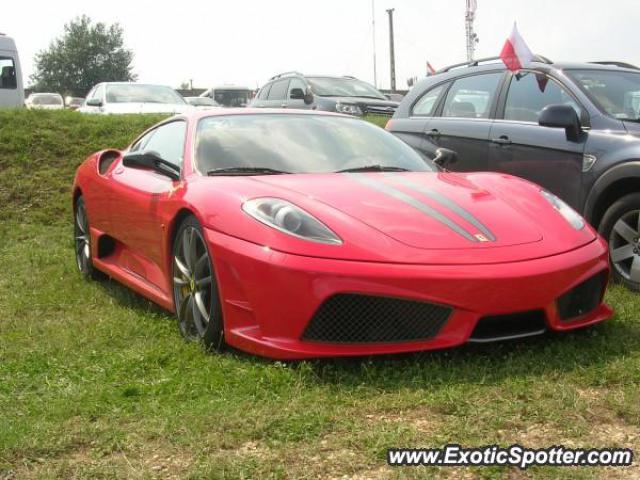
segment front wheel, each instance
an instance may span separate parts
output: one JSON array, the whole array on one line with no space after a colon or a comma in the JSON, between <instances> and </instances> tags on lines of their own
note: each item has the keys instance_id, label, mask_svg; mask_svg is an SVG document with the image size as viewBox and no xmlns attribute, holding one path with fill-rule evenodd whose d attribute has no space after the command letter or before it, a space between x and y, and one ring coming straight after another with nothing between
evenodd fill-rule
<instances>
[{"instance_id":1,"label":"front wheel","mask_svg":"<svg viewBox=\"0 0 640 480\"><path fill-rule=\"evenodd\" d=\"M196 218L191 216L184 220L178 229L174 242L173 250L172 269L174 301L180 331L187 340L201 340L207 350L221 351L224 345L223 321L218 289L212 262L203 234L202 228Z\"/></svg>"},{"instance_id":2,"label":"front wheel","mask_svg":"<svg viewBox=\"0 0 640 480\"><path fill-rule=\"evenodd\" d=\"M93 266L91 252L91 240L88 217L84 200L82 196L79 196L76 201L74 211L74 239L76 264L81 274L86 278L96 278L97 273Z\"/></svg>"},{"instance_id":3,"label":"front wheel","mask_svg":"<svg viewBox=\"0 0 640 480\"><path fill-rule=\"evenodd\" d=\"M625 196L616 201L607 209L599 226L599 233L609 242L609 250L614 280L636 291L640 291L640 193L633 193Z\"/></svg>"}]
</instances>

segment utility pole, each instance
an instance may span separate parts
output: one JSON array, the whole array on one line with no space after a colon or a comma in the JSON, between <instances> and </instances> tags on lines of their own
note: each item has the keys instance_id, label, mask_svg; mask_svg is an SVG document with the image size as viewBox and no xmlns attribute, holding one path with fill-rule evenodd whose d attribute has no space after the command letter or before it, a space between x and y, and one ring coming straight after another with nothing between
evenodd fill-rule
<instances>
[{"instance_id":1,"label":"utility pole","mask_svg":"<svg viewBox=\"0 0 640 480\"><path fill-rule=\"evenodd\" d=\"M394 92L396 91L395 63L394 41L393 20L393 13L395 9L391 8L386 10L388 14L389 18L389 26L390 48L390 64L391 86L391 91Z\"/></svg>"},{"instance_id":2,"label":"utility pole","mask_svg":"<svg viewBox=\"0 0 640 480\"><path fill-rule=\"evenodd\" d=\"M466 38L467 60L469 62L473 61L475 52L475 47L479 40L477 35L474 30L474 23L477 6L477 0L466 0L465 24L466 30Z\"/></svg>"},{"instance_id":3,"label":"utility pole","mask_svg":"<svg viewBox=\"0 0 640 480\"><path fill-rule=\"evenodd\" d=\"M377 89L377 75L376 52L376 39L375 16L375 0L371 0L372 12L372 28L373 34L372 32L373 48L373 65L374 85Z\"/></svg>"}]
</instances>

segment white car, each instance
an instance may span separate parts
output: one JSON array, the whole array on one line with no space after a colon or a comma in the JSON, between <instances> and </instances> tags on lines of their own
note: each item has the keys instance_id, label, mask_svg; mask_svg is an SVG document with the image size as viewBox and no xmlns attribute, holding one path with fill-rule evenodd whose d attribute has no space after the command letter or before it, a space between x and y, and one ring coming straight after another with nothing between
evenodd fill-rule
<instances>
[{"instance_id":1,"label":"white car","mask_svg":"<svg viewBox=\"0 0 640 480\"><path fill-rule=\"evenodd\" d=\"M64 109L64 102L62 96L56 93L31 93L25 102L25 106L29 109L37 109L60 110Z\"/></svg>"},{"instance_id":2,"label":"white car","mask_svg":"<svg viewBox=\"0 0 640 480\"><path fill-rule=\"evenodd\" d=\"M167 113L172 114L185 113L195 108L190 105L173 89L167 86L146 84L119 82L104 82L96 85L87 96L83 104L77 111L84 113L111 114Z\"/></svg>"}]
</instances>

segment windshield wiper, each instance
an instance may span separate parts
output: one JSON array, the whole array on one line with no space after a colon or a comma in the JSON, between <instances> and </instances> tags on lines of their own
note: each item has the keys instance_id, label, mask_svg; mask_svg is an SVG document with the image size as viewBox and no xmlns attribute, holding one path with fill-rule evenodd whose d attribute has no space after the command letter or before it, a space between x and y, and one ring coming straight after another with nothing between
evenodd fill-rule
<instances>
[{"instance_id":1,"label":"windshield wiper","mask_svg":"<svg viewBox=\"0 0 640 480\"><path fill-rule=\"evenodd\" d=\"M360 172L406 172L411 170L402 167L390 166L385 166L377 164L373 164L371 165L367 165L339 170L335 173Z\"/></svg>"},{"instance_id":2,"label":"windshield wiper","mask_svg":"<svg viewBox=\"0 0 640 480\"><path fill-rule=\"evenodd\" d=\"M266 175L287 174L291 172L288 172L279 170L265 167L233 167L219 168L208 170L207 173L208 176L241 175Z\"/></svg>"}]
</instances>

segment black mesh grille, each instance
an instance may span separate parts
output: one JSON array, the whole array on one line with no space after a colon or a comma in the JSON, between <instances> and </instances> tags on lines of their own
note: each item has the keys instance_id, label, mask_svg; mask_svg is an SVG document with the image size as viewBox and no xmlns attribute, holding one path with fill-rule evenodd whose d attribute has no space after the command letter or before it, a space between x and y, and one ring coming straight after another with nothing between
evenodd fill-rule
<instances>
[{"instance_id":1,"label":"black mesh grille","mask_svg":"<svg viewBox=\"0 0 640 480\"><path fill-rule=\"evenodd\" d=\"M437 334L450 316L452 309L448 307L424 302L384 297L368 296L356 294L338 294L325 301L316 312L302 336L302 340L339 343L373 343L412 341L432 338Z\"/></svg>"},{"instance_id":2,"label":"black mesh grille","mask_svg":"<svg viewBox=\"0 0 640 480\"><path fill-rule=\"evenodd\" d=\"M509 314L495 315L482 317L478 322L471 335L470 340L481 342L496 340L512 337L526 336L541 333L546 330L546 316L543 310L534 310Z\"/></svg>"},{"instance_id":3,"label":"black mesh grille","mask_svg":"<svg viewBox=\"0 0 640 480\"><path fill-rule=\"evenodd\" d=\"M599 304L602 298L607 279L606 272L603 271L595 275L558 298L557 303L558 313L563 320L567 320L587 314L594 310Z\"/></svg>"}]
</instances>

